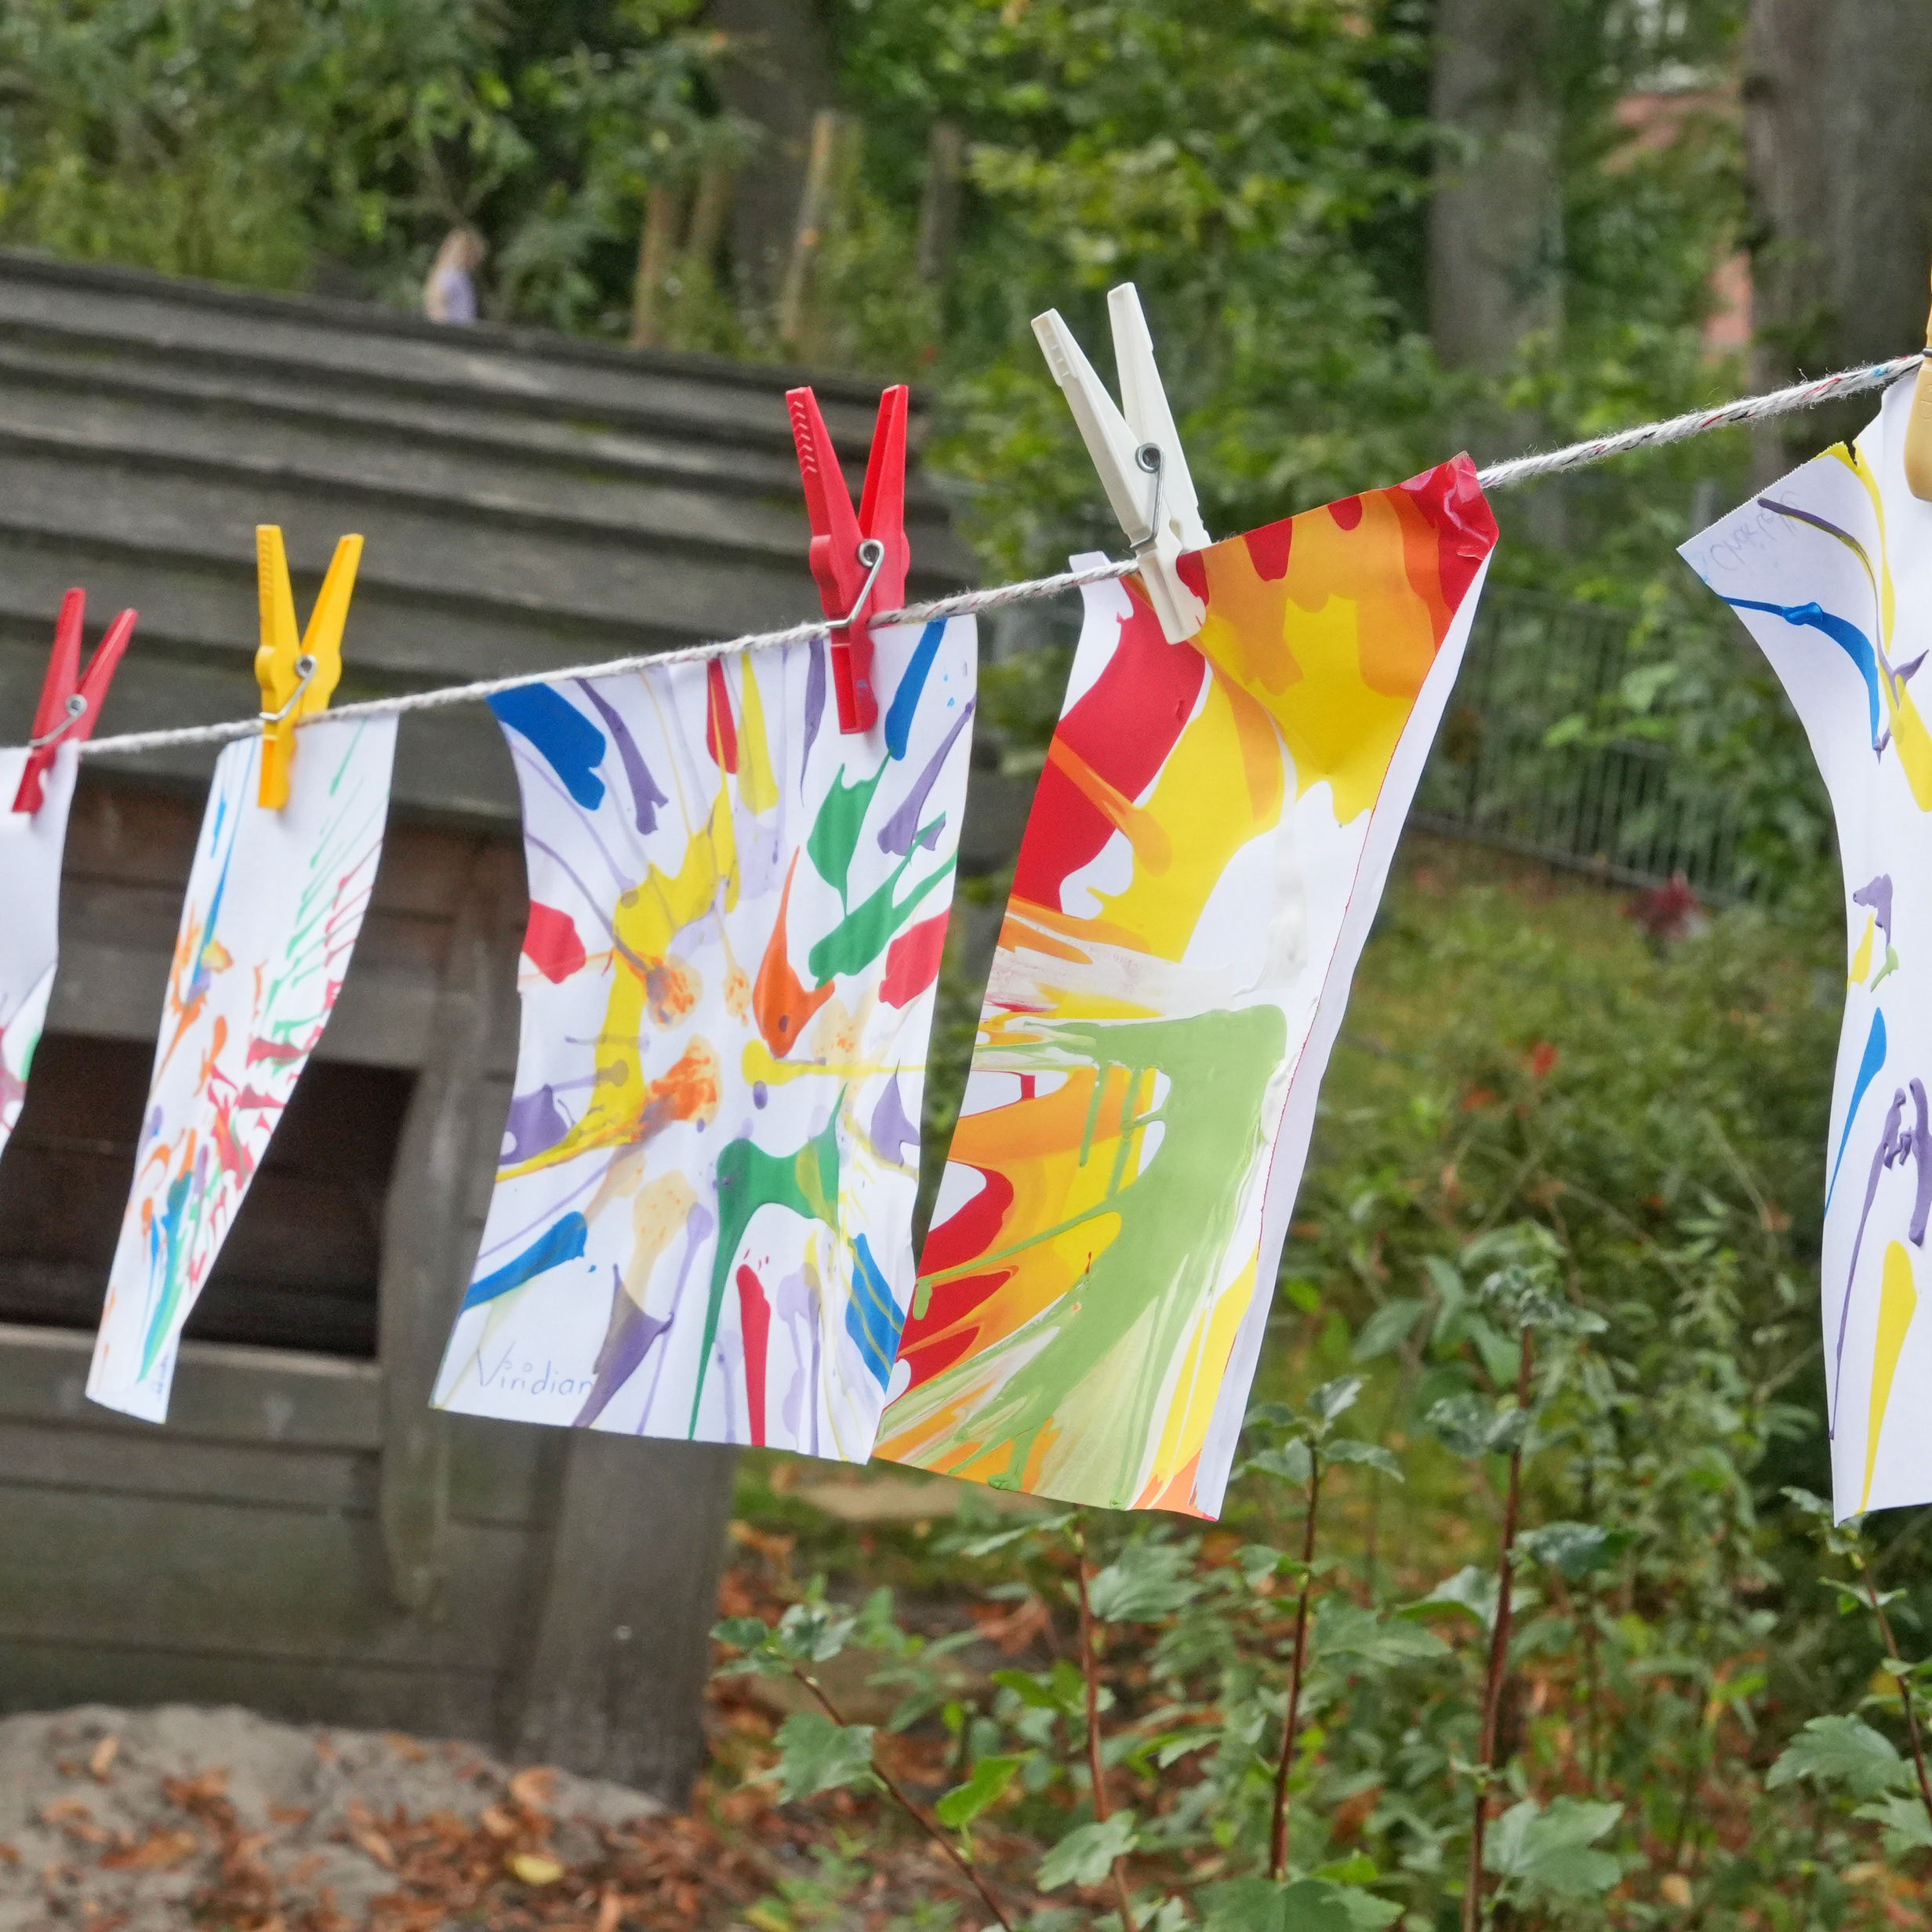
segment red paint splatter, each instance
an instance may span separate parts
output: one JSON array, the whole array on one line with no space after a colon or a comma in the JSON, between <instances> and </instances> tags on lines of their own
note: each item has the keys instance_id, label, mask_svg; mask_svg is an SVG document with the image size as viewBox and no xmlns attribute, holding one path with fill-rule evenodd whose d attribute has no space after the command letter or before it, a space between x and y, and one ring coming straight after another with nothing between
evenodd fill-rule
<instances>
[{"instance_id":1,"label":"red paint splatter","mask_svg":"<svg viewBox=\"0 0 1932 1932\"><path fill-rule=\"evenodd\" d=\"M975 1311L993 1299L1015 1270L1009 1266L931 1284L921 1280L924 1312L908 1318L899 1352L910 1372L910 1386L919 1386L981 1346L979 1325L972 1319ZM1011 1181L996 1170L978 1169L984 1184L975 1195L928 1234L920 1264L922 1276L968 1263L994 1247L1015 1196Z\"/></svg>"},{"instance_id":2,"label":"red paint splatter","mask_svg":"<svg viewBox=\"0 0 1932 1932\"><path fill-rule=\"evenodd\" d=\"M1338 526L1345 532L1353 531L1360 525L1364 514L1363 500L1358 494L1337 499L1327 506L1329 513Z\"/></svg>"},{"instance_id":3,"label":"red paint splatter","mask_svg":"<svg viewBox=\"0 0 1932 1932\"><path fill-rule=\"evenodd\" d=\"M1436 532L1441 587L1444 597L1452 610L1458 606L1476 573L1498 539L1496 523L1480 485L1473 460L1465 453L1401 485Z\"/></svg>"},{"instance_id":4,"label":"red paint splatter","mask_svg":"<svg viewBox=\"0 0 1932 1932\"><path fill-rule=\"evenodd\" d=\"M737 735L731 708L729 692L721 661L713 658L707 665L707 706L706 740L708 754L724 771L735 775L739 765Z\"/></svg>"},{"instance_id":5,"label":"red paint splatter","mask_svg":"<svg viewBox=\"0 0 1932 1932\"><path fill-rule=\"evenodd\" d=\"M1133 608L1120 626L1119 643L1098 680L1059 721L1055 736L1082 761L1128 798L1138 798L1160 769L1190 717L1206 671L1205 660L1191 645L1170 645L1142 594L1130 584ZM1059 911L1063 881L1097 856L1115 830L1111 821L1055 764L1049 763L1040 777L1017 863L1013 892L1020 898Z\"/></svg>"},{"instance_id":6,"label":"red paint splatter","mask_svg":"<svg viewBox=\"0 0 1932 1932\"><path fill-rule=\"evenodd\" d=\"M948 915L943 913L913 925L897 936L888 948L881 997L888 1006L904 1008L935 982L940 967L948 925Z\"/></svg>"},{"instance_id":7,"label":"red paint splatter","mask_svg":"<svg viewBox=\"0 0 1932 1932\"><path fill-rule=\"evenodd\" d=\"M1264 581L1278 581L1286 574L1291 556L1295 526L1294 518L1286 518L1247 534L1243 540L1258 576Z\"/></svg>"},{"instance_id":8,"label":"red paint splatter","mask_svg":"<svg viewBox=\"0 0 1932 1932\"><path fill-rule=\"evenodd\" d=\"M744 1353L745 1380L752 1443L755 1447L766 1445L765 1415L767 1356L770 1321L770 1305L757 1275L748 1265L740 1265L735 1276L739 1299L740 1322Z\"/></svg>"},{"instance_id":9,"label":"red paint splatter","mask_svg":"<svg viewBox=\"0 0 1932 1932\"><path fill-rule=\"evenodd\" d=\"M585 965L587 955L572 918L564 911L532 901L522 950L544 977L554 983L560 982L580 970Z\"/></svg>"}]
</instances>

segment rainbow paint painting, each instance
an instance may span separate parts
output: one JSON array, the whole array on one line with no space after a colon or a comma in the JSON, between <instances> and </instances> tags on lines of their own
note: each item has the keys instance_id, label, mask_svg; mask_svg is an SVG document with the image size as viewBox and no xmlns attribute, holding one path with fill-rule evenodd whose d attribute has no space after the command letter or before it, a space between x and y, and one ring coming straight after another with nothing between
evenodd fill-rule
<instances>
[{"instance_id":1,"label":"rainbow paint painting","mask_svg":"<svg viewBox=\"0 0 1932 1932\"><path fill-rule=\"evenodd\" d=\"M522 1025L516 1084L481 1251L439 1374L435 1402L445 1409L540 1423L790 1449L849 1461L869 1455L910 1293L924 1060L953 879L975 707L975 638L969 619L874 631L880 726L851 737L839 732L823 643L515 692L495 701L520 774L532 902L521 976Z\"/></svg>"},{"instance_id":2,"label":"rainbow paint painting","mask_svg":"<svg viewBox=\"0 0 1932 1932\"><path fill-rule=\"evenodd\" d=\"M1169 645L1133 580L1091 588L1070 684L1023 841L964 1101L879 1442L884 1457L1067 1502L1215 1515L1220 1507L1312 1125L1316 1091L1404 816L1458 664L1496 529L1465 457L1399 486L1328 505L1182 560L1208 616L1194 643Z\"/></svg>"},{"instance_id":3,"label":"rainbow paint painting","mask_svg":"<svg viewBox=\"0 0 1932 1932\"><path fill-rule=\"evenodd\" d=\"M1916 1320L1932 1190L1932 1129L1927 1086L1932 1079L1932 735L1920 706L1932 639L1932 507L1914 498L1905 480L1902 452L1913 387L1911 377L1894 385L1855 446L1835 445L1684 545L1682 554L1712 591L1734 609L1771 664L1802 721L1832 801L1847 896L1847 989L1825 1153L1827 1195L1821 1262L1824 1353L1836 1516L1932 1500L1932 1326Z\"/></svg>"},{"instance_id":4,"label":"rainbow paint painting","mask_svg":"<svg viewBox=\"0 0 1932 1932\"><path fill-rule=\"evenodd\" d=\"M42 802L34 813L0 812L0 1153L3 1150L20 1117L32 1059L45 1021L57 961L59 891L66 833L78 768L78 752L71 746L57 748L47 772ZM29 754L24 746L0 750L0 799L15 797Z\"/></svg>"},{"instance_id":5,"label":"rainbow paint painting","mask_svg":"<svg viewBox=\"0 0 1932 1932\"><path fill-rule=\"evenodd\" d=\"M133 1186L115 1252L86 1392L94 1402L151 1422L165 1419L180 1336L304 1067L325 1030L359 934L380 857L397 730L394 718L310 723L299 733L289 803L276 810L257 804L260 737L231 744L218 760L191 871L171 968Z\"/></svg>"}]
</instances>

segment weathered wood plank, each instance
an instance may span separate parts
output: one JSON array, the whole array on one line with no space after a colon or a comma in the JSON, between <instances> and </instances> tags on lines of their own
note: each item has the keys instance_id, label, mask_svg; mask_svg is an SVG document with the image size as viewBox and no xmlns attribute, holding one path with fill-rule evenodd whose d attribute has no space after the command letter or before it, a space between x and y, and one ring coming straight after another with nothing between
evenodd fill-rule
<instances>
[{"instance_id":1,"label":"weathered wood plank","mask_svg":"<svg viewBox=\"0 0 1932 1932\"><path fill-rule=\"evenodd\" d=\"M385 1588L380 1525L369 1516L176 1496L49 1489L0 1480L0 1531L9 1557L0 1568L0 1643L56 1640L131 1646L165 1645L185 1651L281 1661L450 1666L499 1672L510 1662L528 1538L519 1530L470 1524L452 1527L447 1546L452 1584L441 1617L415 1616L396 1607Z\"/></svg>"},{"instance_id":2,"label":"weathered wood plank","mask_svg":"<svg viewBox=\"0 0 1932 1932\"><path fill-rule=\"evenodd\" d=\"M136 1709L170 1703L238 1705L285 1721L406 1730L418 1736L487 1741L491 1733L497 1687L493 1674L448 1666L369 1666L352 1660L324 1663L216 1654L150 1645L55 1638L0 1642L0 1712L56 1709L100 1701Z\"/></svg>"},{"instance_id":3,"label":"weathered wood plank","mask_svg":"<svg viewBox=\"0 0 1932 1932\"><path fill-rule=\"evenodd\" d=\"M381 1369L375 1364L227 1344L186 1342L181 1346L167 1429L183 1439L369 1451L380 1447ZM136 1454L136 1444L154 1440L154 1428L86 1403L84 1390L93 1338L90 1334L0 1322L0 1418L23 1422L77 1423L112 1432Z\"/></svg>"},{"instance_id":4,"label":"weathered wood plank","mask_svg":"<svg viewBox=\"0 0 1932 1932\"><path fill-rule=\"evenodd\" d=\"M419 1611L437 1604L443 1585L449 1524L449 1438L445 1420L427 1407L451 1318L459 1303L475 1254L467 1208L478 1169L493 1168L502 1133L502 1115L488 1116L485 1074L494 1037L514 1027L515 953L522 924L521 882L511 855L498 845L479 843L472 884L452 930L426 1060L418 1078L389 1190L379 1293L379 1346L386 1378L380 1511L391 1592L398 1603Z\"/></svg>"},{"instance_id":5,"label":"weathered wood plank","mask_svg":"<svg viewBox=\"0 0 1932 1932\"><path fill-rule=\"evenodd\" d=\"M681 1805L703 1757L701 1690L706 1671L735 1454L725 1448L579 1430L561 1436L560 1475L548 1552L505 1716L504 1743L519 1756L610 1777Z\"/></svg>"}]
</instances>

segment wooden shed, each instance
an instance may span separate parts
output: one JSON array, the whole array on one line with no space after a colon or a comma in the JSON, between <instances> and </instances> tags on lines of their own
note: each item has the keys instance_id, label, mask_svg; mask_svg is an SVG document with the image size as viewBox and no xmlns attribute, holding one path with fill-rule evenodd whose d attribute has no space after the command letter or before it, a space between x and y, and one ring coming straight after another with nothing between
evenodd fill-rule
<instances>
[{"instance_id":1,"label":"wooden shed","mask_svg":"<svg viewBox=\"0 0 1932 1932\"><path fill-rule=\"evenodd\" d=\"M469 1737L677 1796L699 1761L699 1700L732 1468L726 1451L443 1417L427 1407L432 1373L474 1254L509 1093L524 892L512 767L487 708L466 705L403 721L389 836L372 906L337 1010L187 1331L166 1427L130 1423L83 1399L91 1341L129 1175L172 939L212 754L193 750L87 761L67 846L59 980L23 1119L0 1169L0 1708L236 1701L279 1716ZM256 706L253 526L284 526L303 609L340 532L367 536L338 701L681 645L814 615L804 518L782 393L797 375L485 326L450 330L374 310L0 256L0 737L24 736L64 590L86 586L92 635L125 603L142 618L102 721L103 734L235 717ZM914 477L910 511L915 597L957 586L969 568L937 496ZM869 443L877 387L812 378L856 474Z\"/></svg>"}]
</instances>

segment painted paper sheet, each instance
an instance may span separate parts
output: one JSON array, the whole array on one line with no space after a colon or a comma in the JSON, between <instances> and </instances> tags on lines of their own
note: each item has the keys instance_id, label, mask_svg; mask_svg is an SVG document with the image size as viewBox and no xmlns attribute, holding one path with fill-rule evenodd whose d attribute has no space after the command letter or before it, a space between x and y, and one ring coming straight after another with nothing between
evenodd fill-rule
<instances>
[{"instance_id":1,"label":"painted paper sheet","mask_svg":"<svg viewBox=\"0 0 1932 1932\"><path fill-rule=\"evenodd\" d=\"M95 1402L151 1421L165 1420L180 1338L307 1060L321 1037L349 964L377 870L387 815L396 729L394 718L308 724L298 733L289 801L278 811L256 804L260 739L230 745L218 760L192 865L169 975L131 1194L118 1238L86 1393Z\"/></svg>"},{"instance_id":2,"label":"painted paper sheet","mask_svg":"<svg viewBox=\"0 0 1932 1932\"><path fill-rule=\"evenodd\" d=\"M852 1461L869 1454L913 1280L911 1234L925 1055L953 884L975 705L975 642L969 619L874 633L881 724L863 735L840 733L823 643L510 693L496 704L520 773L532 906L523 964L521 1047L513 1100L481 1251L440 1373L435 1400L445 1408L555 1425L788 1448Z\"/></svg>"},{"instance_id":3,"label":"painted paper sheet","mask_svg":"<svg viewBox=\"0 0 1932 1932\"><path fill-rule=\"evenodd\" d=\"M1327 506L1184 559L1209 615L1196 643L1170 646L1135 584L1091 588L1067 697L1030 819L982 1014L975 1054L879 1447L891 1458L1076 1502L1218 1511L1313 1122L1316 1089L1400 828L1458 666L1495 529L1466 458L1400 486Z\"/></svg>"},{"instance_id":4,"label":"painted paper sheet","mask_svg":"<svg viewBox=\"0 0 1932 1932\"><path fill-rule=\"evenodd\" d=\"M3 1150L20 1117L33 1055L43 1026L56 965L59 888L65 837L78 768L74 747L58 748L46 775L42 805L33 814L0 811L0 1152ZM28 754L25 746L0 750L0 800L15 797Z\"/></svg>"},{"instance_id":5,"label":"painted paper sheet","mask_svg":"<svg viewBox=\"0 0 1932 1932\"><path fill-rule=\"evenodd\" d=\"M1910 380L1895 385L1854 448L1833 447L1685 545L1683 554L1712 590L1736 610L1778 674L1802 720L1832 800L1847 894L1848 981L1826 1152L1827 1202L1821 1256L1821 1302L1834 1502L1837 1516L1932 1501L1932 1319L1920 1319L1921 1276L1932 1287L1925 1239L1932 1200L1932 1128L1927 1091L1932 1080L1932 739L1919 698L1932 698L1920 668L1932 644L1932 506L1915 499L1904 481L1901 447L1912 397Z\"/></svg>"}]
</instances>

